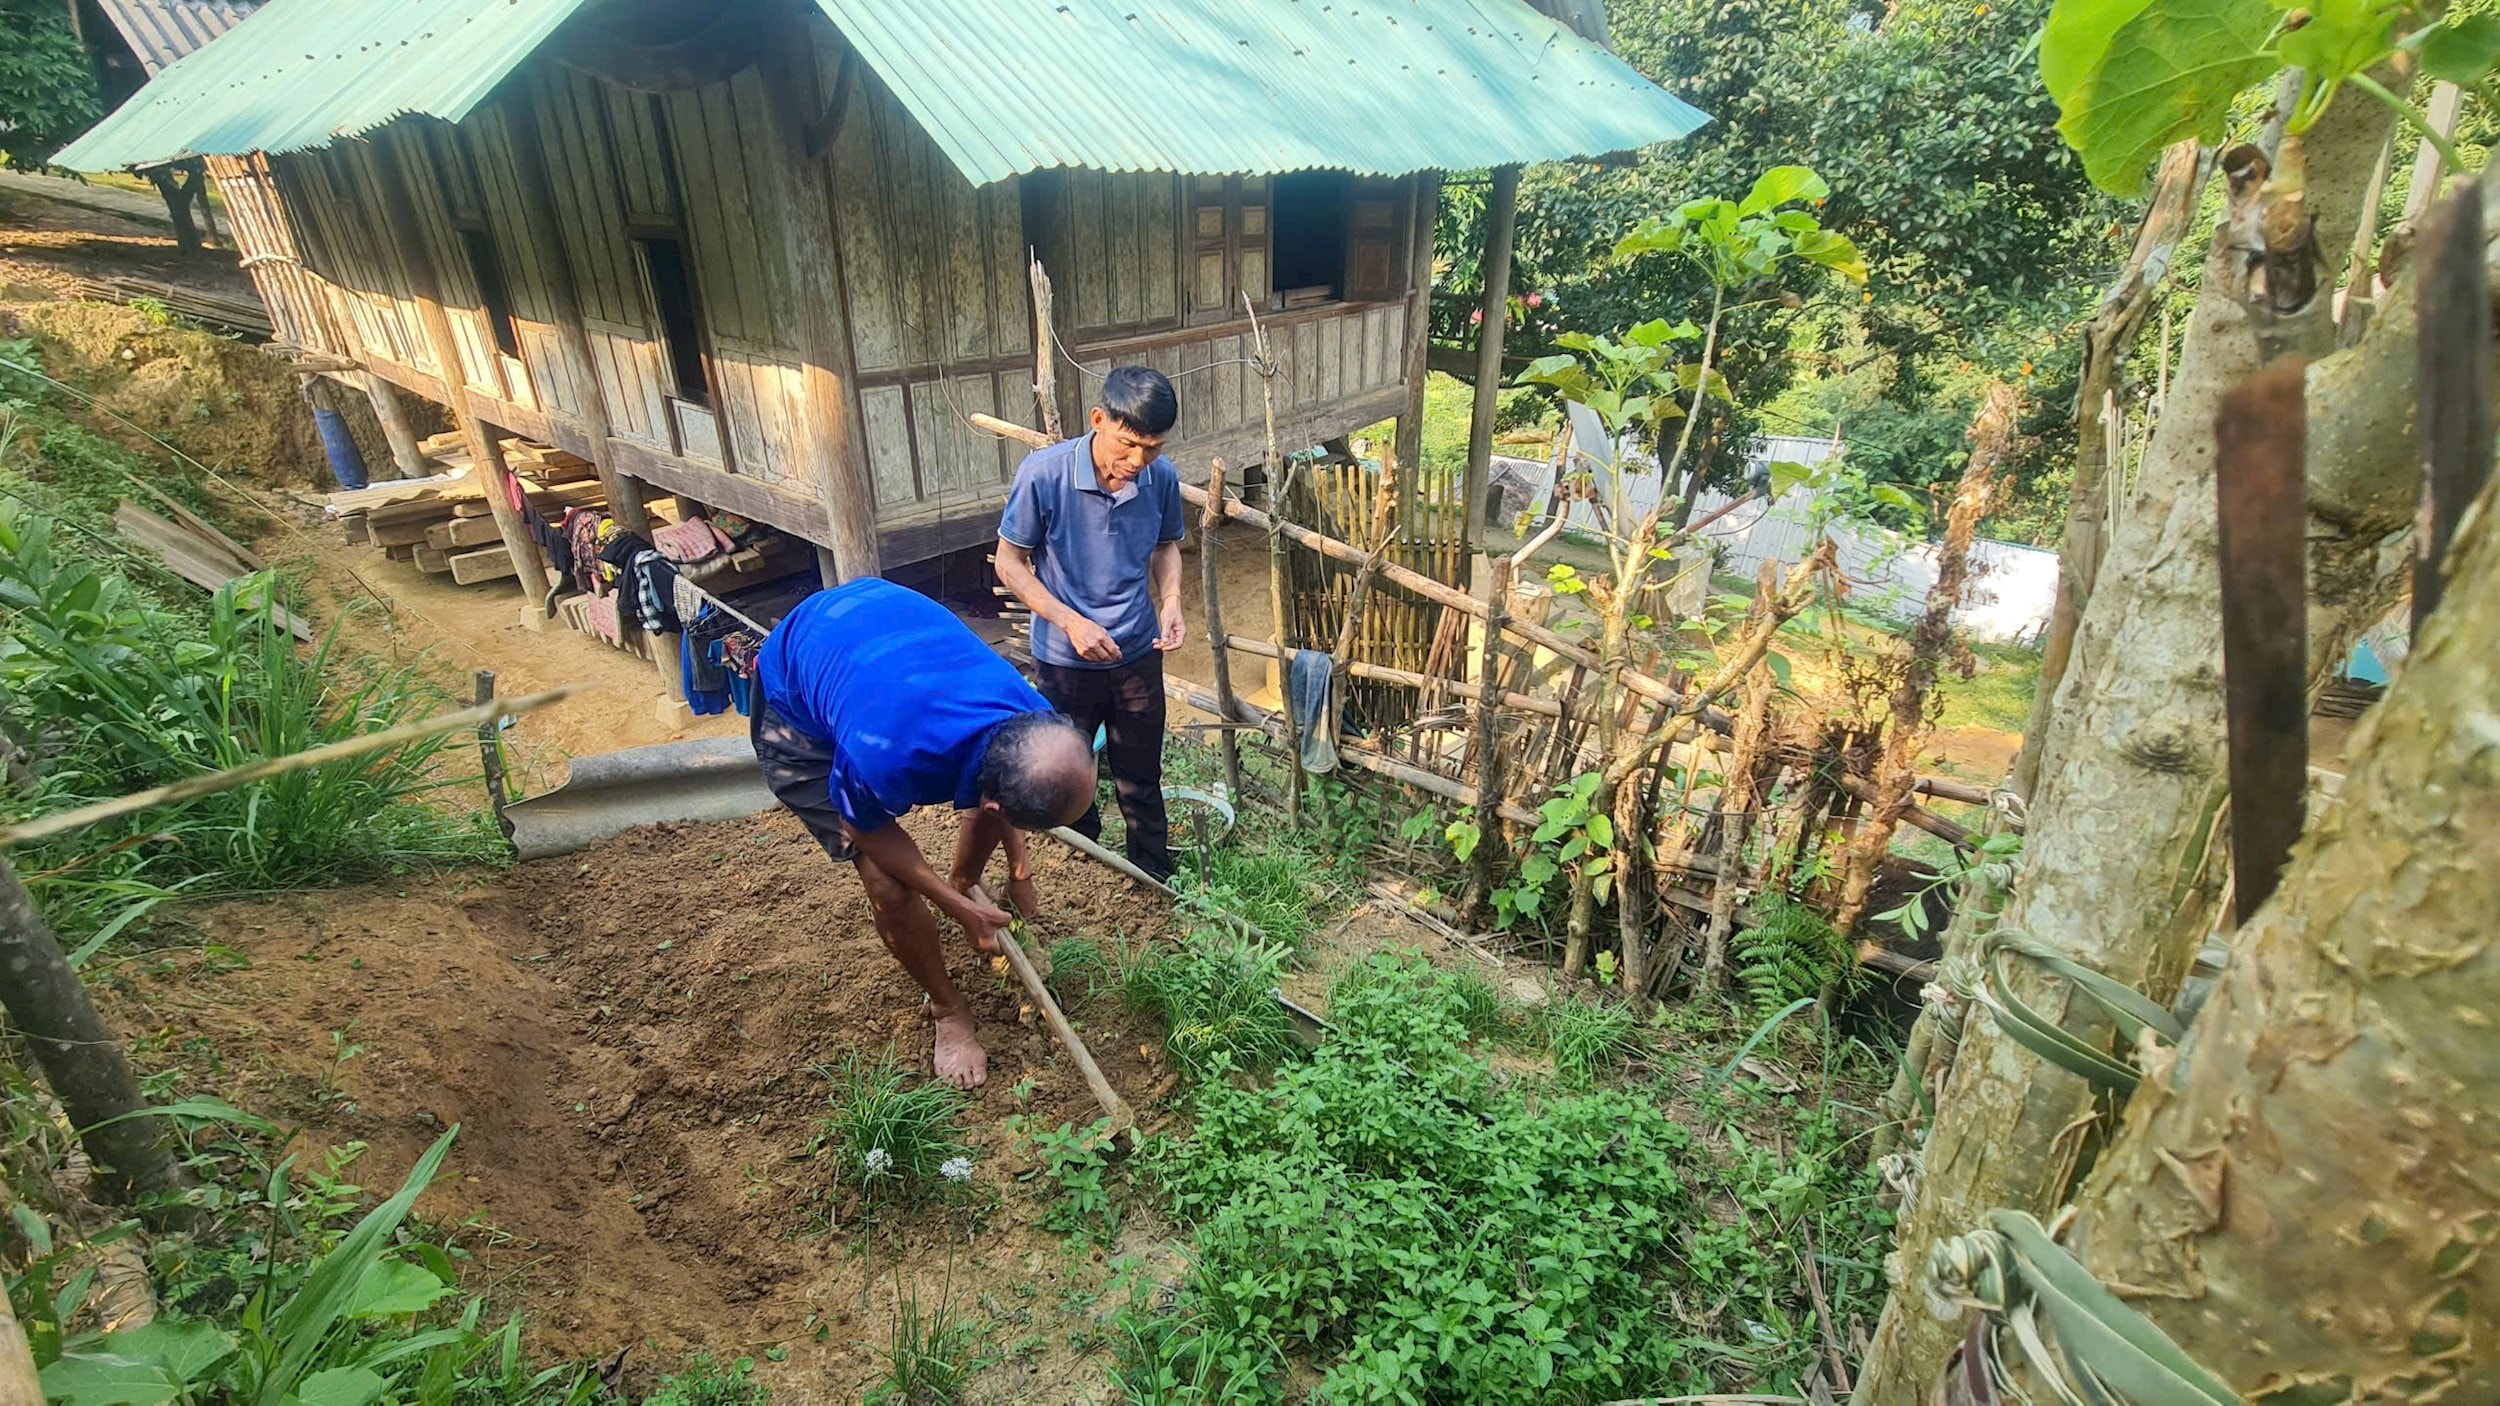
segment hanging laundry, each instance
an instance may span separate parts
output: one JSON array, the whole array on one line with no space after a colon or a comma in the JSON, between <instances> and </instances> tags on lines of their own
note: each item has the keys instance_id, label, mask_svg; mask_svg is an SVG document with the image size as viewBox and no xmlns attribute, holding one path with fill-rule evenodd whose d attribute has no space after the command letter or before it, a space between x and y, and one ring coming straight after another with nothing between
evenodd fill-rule
<instances>
[{"instance_id":1,"label":"hanging laundry","mask_svg":"<svg viewBox=\"0 0 2500 1406\"><path fill-rule=\"evenodd\" d=\"M625 616L647 633L679 633L683 627L674 607L675 571L641 535L617 530L601 548L601 559L618 570L620 593L627 597Z\"/></svg>"},{"instance_id":2,"label":"hanging laundry","mask_svg":"<svg viewBox=\"0 0 2500 1406\"><path fill-rule=\"evenodd\" d=\"M585 608L585 618L592 634L613 646L622 647L622 631L618 609L618 597L613 594L591 596Z\"/></svg>"}]
</instances>

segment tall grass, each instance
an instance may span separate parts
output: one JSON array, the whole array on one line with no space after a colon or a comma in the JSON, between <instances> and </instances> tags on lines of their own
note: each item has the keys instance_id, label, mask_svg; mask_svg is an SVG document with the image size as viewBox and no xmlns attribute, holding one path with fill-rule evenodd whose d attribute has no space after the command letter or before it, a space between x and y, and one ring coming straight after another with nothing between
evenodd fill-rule
<instances>
[{"instance_id":1,"label":"tall grass","mask_svg":"<svg viewBox=\"0 0 2500 1406\"><path fill-rule=\"evenodd\" d=\"M1296 1050L1289 1017L1270 994L1279 987L1290 950L1280 943L1259 943L1230 929L1202 929L1175 951L1151 953L1128 961L1121 972L1120 995L1128 1009L1164 1023L1166 1056L1180 1073L1195 1083L1232 1069L1261 1069L1283 1060Z\"/></svg>"},{"instance_id":2,"label":"tall grass","mask_svg":"<svg viewBox=\"0 0 2500 1406\"><path fill-rule=\"evenodd\" d=\"M347 656L335 627L307 651L291 636L275 578L264 572L227 584L198 615L158 607L118 572L65 551L54 518L0 501L0 722L26 782L3 804L17 816L43 813L386 729L447 702L409 668L371 668ZM501 848L484 818L434 809L423 798L448 783L432 774L432 762L453 739L439 737L136 816L34 848L23 866L48 914L67 936L91 934L172 892L211 893L312 887L423 865L488 860Z\"/></svg>"},{"instance_id":3,"label":"tall grass","mask_svg":"<svg viewBox=\"0 0 2500 1406\"><path fill-rule=\"evenodd\" d=\"M966 1094L942 1082L920 1078L905 1070L891 1052L874 1061L853 1053L816 1071L828 1081L828 1110L807 1147L808 1154L825 1157L834 1189L854 1188L870 1201L885 1197L909 1198L939 1187L948 1162L969 1156L956 1122L967 1101Z\"/></svg>"}]
</instances>

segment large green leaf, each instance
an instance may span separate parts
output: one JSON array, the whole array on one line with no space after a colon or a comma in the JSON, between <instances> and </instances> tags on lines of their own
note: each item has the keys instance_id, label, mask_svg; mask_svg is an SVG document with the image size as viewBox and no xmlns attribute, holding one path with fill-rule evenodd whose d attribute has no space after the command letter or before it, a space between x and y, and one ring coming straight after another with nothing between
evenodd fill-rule
<instances>
[{"instance_id":1,"label":"large green leaf","mask_svg":"<svg viewBox=\"0 0 2500 1406\"><path fill-rule=\"evenodd\" d=\"M383 1377L365 1367L350 1366L333 1368L310 1374L302 1380L293 1400L303 1406L369 1406L381 1397L387 1385Z\"/></svg>"},{"instance_id":2,"label":"large green leaf","mask_svg":"<svg viewBox=\"0 0 2500 1406\"><path fill-rule=\"evenodd\" d=\"M1751 190L1738 206L1739 218L1760 214L1792 201L1820 199L1829 193L1829 186L1810 168L1799 165L1773 167L1758 178Z\"/></svg>"},{"instance_id":3,"label":"large green leaf","mask_svg":"<svg viewBox=\"0 0 2500 1406\"><path fill-rule=\"evenodd\" d=\"M2057 130L2080 155L2091 181L2114 194L2136 195L2145 187L2151 163L2166 146L2185 137L2219 141L2232 98L2281 65L2266 48L2278 15L2265 0L2055 0L2041 36L2040 71L2062 114Z\"/></svg>"},{"instance_id":4,"label":"large green leaf","mask_svg":"<svg viewBox=\"0 0 2500 1406\"><path fill-rule=\"evenodd\" d=\"M421 1312L451 1291L432 1270L402 1261L386 1260L373 1265L365 1275L345 1316L352 1318L378 1318Z\"/></svg>"},{"instance_id":5,"label":"large green leaf","mask_svg":"<svg viewBox=\"0 0 2500 1406\"><path fill-rule=\"evenodd\" d=\"M363 1218L311 1271L271 1322L270 1335L280 1346L278 1360L261 1379L256 1406L283 1406L340 1319L352 1309L367 1275L443 1161L459 1131L456 1125L433 1144L417 1163L398 1192Z\"/></svg>"},{"instance_id":6,"label":"large green leaf","mask_svg":"<svg viewBox=\"0 0 2500 1406\"><path fill-rule=\"evenodd\" d=\"M2480 82L2500 61L2500 16L2487 11L2463 16L2452 23L2430 30L2423 38L2418 52L2423 72L2429 76L2469 87Z\"/></svg>"},{"instance_id":7,"label":"large green leaf","mask_svg":"<svg viewBox=\"0 0 2500 1406\"><path fill-rule=\"evenodd\" d=\"M233 1351L234 1340L211 1324L164 1319L140 1327L108 1334L90 1347L67 1352L39 1373L46 1400L71 1406L157 1406L193 1390L213 1367Z\"/></svg>"}]
</instances>

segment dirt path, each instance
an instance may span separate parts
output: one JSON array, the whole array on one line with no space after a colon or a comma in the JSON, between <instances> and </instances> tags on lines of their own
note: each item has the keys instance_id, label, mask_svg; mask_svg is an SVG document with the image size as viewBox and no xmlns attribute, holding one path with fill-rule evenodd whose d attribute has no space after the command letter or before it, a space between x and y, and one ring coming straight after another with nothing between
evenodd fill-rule
<instances>
[{"instance_id":1,"label":"dirt path","mask_svg":"<svg viewBox=\"0 0 2500 1406\"><path fill-rule=\"evenodd\" d=\"M998 1323L1001 1340L1040 1332L1035 1352L992 1369L977 1400L1086 1400L1101 1369L1068 1349L1069 1332L1091 1321L1110 1261L1037 1228L1041 1204L1016 1181L1020 1145L1002 1125L1019 1111L1050 1127L1095 1116L1082 1084L1046 1031L1020 1023L1013 979L978 969L958 937L949 947L992 1049L992 1074L961 1120L978 1162L974 1193L997 1200L986 1214L933 1209L888 1216L864 1235L806 1147L826 1092L815 1066L887 1051L925 1070L930 1046L920 998L874 937L856 881L835 869L790 818L777 812L752 822L639 830L579 856L397 889L367 888L189 910L190 945L123 966L111 1012L150 1065L178 1061L204 1088L303 1126L307 1147L370 1142L354 1180L386 1188L447 1125L462 1137L420 1211L463 1235L500 1304L527 1306L537 1348L553 1356L602 1356L635 1344L646 1372L691 1349L753 1356L781 1402L853 1402L877 1372L898 1282L929 1307L943 1294ZM1049 845L1036 850L1048 932L1141 943L1165 939L1169 913L1089 862ZM1105 1072L1142 1111L1169 1086L1108 994L1076 1009ZM1114 1251L1160 1257L1159 1228L1139 1219ZM911 824L925 847L947 843L946 818L925 814Z\"/></svg>"}]
</instances>

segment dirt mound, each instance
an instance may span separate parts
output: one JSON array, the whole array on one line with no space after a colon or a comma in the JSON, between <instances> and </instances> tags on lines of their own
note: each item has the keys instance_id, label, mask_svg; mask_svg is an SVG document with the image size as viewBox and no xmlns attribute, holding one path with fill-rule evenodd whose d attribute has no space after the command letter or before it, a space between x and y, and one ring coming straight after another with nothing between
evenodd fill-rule
<instances>
[{"instance_id":1,"label":"dirt mound","mask_svg":"<svg viewBox=\"0 0 2500 1406\"><path fill-rule=\"evenodd\" d=\"M100 432L145 455L163 452L149 437L160 438L212 470L264 485L312 485L327 471L318 440L289 369L243 342L161 319L130 305L78 300L34 302L10 309L24 334L36 338L49 373L96 399L95 411L81 415Z\"/></svg>"},{"instance_id":2,"label":"dirt mound","mask_svg":"<svg viewBox=\"0 0 2500 1406\"><path fill-rule=\"evenodd\" d=\"M831 864L791 818L777 811L748 823L648 828L574 857L416 886L204 907L187 915L201 942L132 976L115 1012L148 1063L189 1060L239 1102L303 1122L312 1143L364 1139L375 1149L357 1173L366 1186L390 1185L444 1125L462 1124L462 1139L421 1210L445 1225L476 1219L480 1283L517 1284L541 1350L584 1357L646 1342L665 1354L699 1347L728 1355L789 1353L759 1366L785 1400L854 1400L875 1371L899 1272L927 1306L942 1292L1010 1329L1052 1327L1047 1305L1100 1293L1104 1256L1075 1254L1031 1224L1042 1208L1014 1184L1020 1154L1002 1125L1013 1112L1082 1125L1096 1115L1080 1078L1043 1028L1020 1025L1014 979L974 968L968 945L950 935L949 948L992 1049L991 1078L962 1120L984 1183L1004 1198L969 1237L960 1213L887 1215L866 1235L826 1193L826 1169L803 1152L825 1098L814 1065L889 1049L925 1070L931 1043L919 996L877 941L856 879ZM1047 933L1149 940L1171 930L1163 905L1086 861L1046 844L1035 849ZM1164 1077L1106 997L1076 1014L1109 1079L1143 1109ZM1066 1400L1066 1333L1051 1333L1052 1347L995 1369L1005 1399ZM952 821L927 814L911 826L929 852L944 853Z\"/></svg>"}]
</instances>

